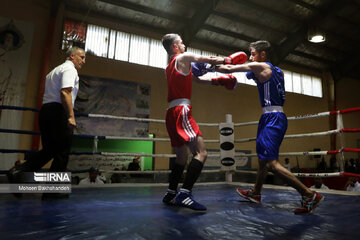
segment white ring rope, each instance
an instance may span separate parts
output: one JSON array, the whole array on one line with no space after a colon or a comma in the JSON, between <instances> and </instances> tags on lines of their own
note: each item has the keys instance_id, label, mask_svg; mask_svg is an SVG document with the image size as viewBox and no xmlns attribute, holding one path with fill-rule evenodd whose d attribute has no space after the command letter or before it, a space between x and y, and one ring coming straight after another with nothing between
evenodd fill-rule
<instances>
[{"instance_id":1,"label":"white ring rope","mask_svg":"<svg viewBox=\"0 0 360 240\"><path fill-rule=\"evenodd\" d=\"M320 151L310 152L306 151L304 152L295 152L279 153L279 156L301 156L318 155L327 155L329 154L328 151ZM246 154L244 153L235 153L235 156L238 157L257 157L257 154L255 153Z\"/></svg>"},{"instance_id":2,"label":"white ring rope","mask_svg":"<svg viewBox=\"0 0 360 240\"><path fill-rule=\"evenodd\" d=\"M150 157L167 158L177 157L176 156L176 154L155 154L137 153L131 153L129 152L125 153L107 152L96 152L92 154L98 155L109 156L126 156L139 157L137 156ZM220 157L220 154L209 154L206 156L211 157Z\"/></svg>"},{"instance_id":3,"label":"white ring rope","mask_svg":"<svg viewBox=\"0 0 360 240\"><path fill-rule=\"evenodd\" d=\"M97 155L110 156L131 156L136 157L140 156L147 157L170 158L175 157L177 156L174 154L155 154L137 153L133 153L127 152L123 153L109 152L94 152L93 154ZM306 151L304 152L295 152L279 153L279 156L300 156L321 155L325 155L334 154L327 151L316 151L310 152ZM235 157L257 157L257 153L244 154L246 153L237 153L239 152L235 153ZM208 157L220 157L220 154L208 154Z\"/></svg>"},{"instance_id":4,"label":"white ring rope","mask_svg":"<svg viewBox=\"0 0 360 240\"><path fill-rule=\"evenodd\" d=\"M158 174L167 173L171 173L171 170L155 170L137 171L133 171L111 170L100 169L98 170L102 173L116 173L133 174L155 174L160 173ZM202 170L202 173L211 173L226 172L225 170L217 169L215 170L206 169ZM184 173L186 173L186 170L184 170Z\"/></svg>"},{"instance_id":5,"label":"white ring rope","mask_svg":"<svg viewBox=\"0 0 360 240\"><path fill-rule=\"evenodd\" d=\"M326 136L328 136L333 134L337 134L341 132L340 130L330 130L328 131L312 133L298 134L289 135L285 135L284 138L289 139L297 138L308 137ZM251 138L237 139L233 141L236 143L240 143L245 142L256 141L256 137L255 138Z\"/></svg>"},{"instance_id":6,"label":"white ring rope","mask_svg":"<svg viewBox=\"0 0 360 240\"><path fill-rule=\"evenodd\" d=\"M155 138L137 137L129 137L111 136L105 136L105 139L118 140L127 140L142 141L146 141L163 142L168 142L171 140L168 138ZM217 139L213 139L215 140L204 140L205 142L210 143L218 143L221 141Z\"/></svg>"},{"instance_id":7,"label":"white ring rope","mask_svg":"<svg viewBox=\"0 0 360 240\"><path fill-rule=\"evenodd\" d=\"M342 172L333 172L331 173L293 173L295 176L300 177L333 177L342 176Z\"/></svg>"},{"instance_id":8,"label":"white ring rope","mask_svg":"<svg viewBox=\"0 0 360 240\"><path fill-rule=\"evenodd\" d=\"M165 123L165 120L155 119L144 118L130 117L118 116L99 114L88 114L88 117L97 118L105 118L122 120L131 121L145 122L160 123ZM219 127L219 123L196 123L200 126Z\"/></svg>"},{"instance_id":9,"label":"white ring rope","mask_svg":"<svg viewBox=\"0 0 360 240\"><path fill-rule=\"evenodd\" d=\"M328 116L332 115L331 114L330 112L324 112L320 113L310 114L297 116L289 117L288 118L289 121L294 120L300 120L307 119L318 118Z\"/></svg>"},{"instance_id":10,"label":"white ring rope","mask_svg":"<svg viewBox=\"0 0 360 240\"><path fill-rule=\"evenodd\" d=\"M323 173L300 173L292 172L292 174L298 177L333 177L342 176L343 174L343 172L339 172ZM234 170L235 173L238 173L257 174L257 171L238 170ZM270 171L269 174L272 174Z\"/></svg>"},{"instance_id":11,"label":"white ring rope","mask_svg":"<svg viewBox=\"0 0 360 240\"><path fill-rule=\"evenodd\" d=\"M294 138L328 136L334 134L340 134L344 132L358 132L360 129L345 129L343 128L341 115L345 113L360 111L360 107L348 109L311 114L289 117L287 118L289 121L318 118L333 115L338 115L337 123L340 120L341 125L338 129L321 132L299 134L285 135L284 138L290 139ZM279 153L279 156L298 156L321 155L327 155L341 153L343 158L343 152L360 152L360 149L344 148L342 141L341 146L343 147L339 150L306 152L297 152ZM172 158L177 156L174 154L155 154L133 153L98 152L94 151L97 149L96 146L92 154L96 155L113 156L132 156L136 157L140 156L147 157ZM144 122L161 123L165 123L165 120L118 116L98 114L86 114L87 117L98 118L105 118L122 120ZM122 140L151 141L158 141L160 142L171 141L167 138L156 138L134 137L106 136L86 136L89 137L93 137L95 142L100 138ZM310 176L308 177L320 176L325 177L342 175L343 169L340 168L341 172L333 173L294 173L296 176L301 177ZM250 121L252 122L238 123L234 123L234 127L253 125L257 125L259 121ZM257 157L256 153L247 154L235 152L235 157ZM199 126L219 127L221 123L198 123ZM248 138L233 140L236 143L255 141L256 137L254 138ZM208 143L220 143L220 140L216 139L214 140L203 140ZM208 154L209 157L215 157L220 158L220 154ZM163 172L165 171L147 171L143 173L152 173ZM103 171L106 172L123 172L121 171ZM131 171L126 171L126 173L131 173ZM220 171L218 170L209 170L212 171ZM92 153L84 153L88 155ZM14 110L20 110L19 108Z\"/></svg>"},{"instance_id":12,"label":"white ring rope","mask_svg":"<svg viewBox=\"0 0 360 240\"><path fill-rule=\"evenodd\" d=\"M97 118L104 118L115 119L122 120L133 121L146 122L161 123L165 123L165 120L152 119L146 118L129 117L119 116L108 115L100 114L88 114L88 117Z\"/></svg>"}]
</instances>

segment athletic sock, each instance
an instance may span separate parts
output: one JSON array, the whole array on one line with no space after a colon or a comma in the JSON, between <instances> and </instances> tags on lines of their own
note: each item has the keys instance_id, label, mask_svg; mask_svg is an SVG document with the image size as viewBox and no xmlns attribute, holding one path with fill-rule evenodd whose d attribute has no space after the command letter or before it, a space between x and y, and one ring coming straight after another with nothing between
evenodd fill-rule
<instances>
[{"instance_id":1,"label":"athletic sock","mask_svg":"<svg viewBox=\"0 0 360 240\"><path fill-rule=\"evenodd\" d=\"M177 191L178 184L181 179L184 169L185 166L180 165L176 163L175 163L169 177L169 189L172 190Z\"/></svg>"},{"instance_id":2,"label":"athletic sock","mask_svg":"<svg viewBox=\"0 0 360 240\"><path fill-rule=\"evenodd\" d=\"M186 176L182 188L186 189L190 191L191 191L193 186L197 180L201 172L203 167L203 163L198 160L194 158L193 158L190 163L188 167Z\"/></svg>"}]
</instances>

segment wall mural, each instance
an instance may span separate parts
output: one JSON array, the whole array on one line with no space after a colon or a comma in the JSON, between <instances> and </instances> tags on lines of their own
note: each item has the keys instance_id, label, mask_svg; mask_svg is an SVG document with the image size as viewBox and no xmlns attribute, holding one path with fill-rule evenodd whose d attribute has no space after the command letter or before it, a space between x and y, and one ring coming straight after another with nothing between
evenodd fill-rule
<instances>
[{"instance_id":1,"label":"wall mural","mask_svg":"<svg viewBox=\"0 0 360 240\"><path fill-rule=\"evenodd\" d=\"M0 17L0 103L3 105L24 106L24 101L29 61L33 35L33 27L32 23L6 18ZM22 111L0 110L0 128L20 130L21 126L22 116ZM14 134L0 133L0 148L9 149L19 149L19 134ZM10 169L19 156L16 154L4 154L0 153L0 169Z\"/></svg>"}]
</instances>

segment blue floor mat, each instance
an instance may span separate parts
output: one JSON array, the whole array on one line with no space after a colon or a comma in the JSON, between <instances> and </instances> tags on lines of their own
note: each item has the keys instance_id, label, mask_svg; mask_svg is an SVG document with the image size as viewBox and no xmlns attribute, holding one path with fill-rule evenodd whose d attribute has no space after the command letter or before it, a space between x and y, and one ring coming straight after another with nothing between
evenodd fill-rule
<instances>
[{"instance_id":1,"label":"blue floor mat","mask_svg":"<svg viewBox=\"0 0 360 240\"><path fill-rule=\"evenodd\" d=\"M42 201L40 197L32 197L26 196L21 200L16 199L9 194L0 194L0 239L129 239L161 239L165 240L188 239L285 239L359 239L360 235L359 227L360 219L360 196L351 196L328 193L324 194L325 199L313 214L301 216L293 214L293 210L300 206L300 196L295 190L263 188L261 204L251 203L242 199L235 191L236 186L224 184L197 185L193 191L195 199L208 207L207 213L197 213L188 209L165 206L161 201L166 190L165 186L85 188L77 188L73 189L69 199L53 200Z\"/></svg>"}]
</instances>

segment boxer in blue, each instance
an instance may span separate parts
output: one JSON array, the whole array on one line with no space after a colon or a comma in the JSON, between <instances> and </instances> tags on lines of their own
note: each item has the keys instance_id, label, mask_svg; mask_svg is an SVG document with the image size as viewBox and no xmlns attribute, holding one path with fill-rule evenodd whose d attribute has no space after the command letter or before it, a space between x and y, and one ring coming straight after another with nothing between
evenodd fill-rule
<instances>
[{"instance_id":1,"label":"boxer in blue","mask_svg":"<svg viewBox=\"0 0 360 240\"><path fill-rule=\"evenodd\" d=\"M263 113L259 121L257 133L256 147L259 163L255 185L253 189L245 190L238 188L237 193L244 198L252 202L261 203L261 191L263 184L263 180L269 170L289 185L296 189L302 195L301 206L293 212L296 214L309 214L317 207L324 198L321 194L310 190L289 171L280 164L278 160L280 146L287 129L287 118L283 111L283 105L285 101L285 92L284 75L281 69L268 62L270 58L271 44L267 41L261 40L250 44L250 49L251 55L249 59L251 63L240 65L220 65L216 67L216 71L225 73L240 72L246 72L247 79L252 79L256 82L259 94L260 102L263 109Z\"/></svg>"}]
</instances>

